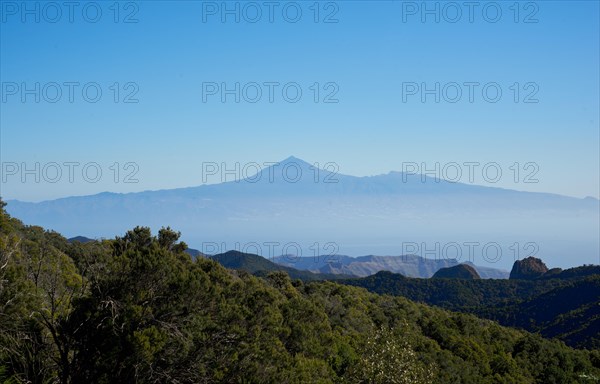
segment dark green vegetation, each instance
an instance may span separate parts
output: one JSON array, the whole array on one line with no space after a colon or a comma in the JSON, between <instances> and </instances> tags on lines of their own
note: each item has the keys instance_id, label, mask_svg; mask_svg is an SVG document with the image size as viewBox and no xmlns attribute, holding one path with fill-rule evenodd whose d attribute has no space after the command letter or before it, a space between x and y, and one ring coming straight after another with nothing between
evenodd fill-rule
<instances>
[{"instance_id":1,"label":"dark green vegetation","mask_svg":"<svg viewBox=\"0 0 600 384\"><path fill-rule=\"evenodd\" d=\"M600 376L600 353L572 349L559 342L504 327L468 314L454 313L412 302L403 297L379 296L360 288L329 282L301 282L279 271L260 279L246 272L228 270L212 260L201 258L194 260L185 251L186 245L178 241L179 234L166 227L153 236L148 228L138 227L113 240L70 243L59 234L23 224L1 210L0 215L0 382L42 383L528 383L594 383Z\"/></svg>"},{"instance_id":2,"label":"dark green vegetation","mask_svg":"<svg viewBox=\"0 0 600 384\"><path fill-rule=\"evenodd\" d=\"M417 279L387 272L382 272L365 278L341 280L342 283L365 288L372 292L405 297L412 300L456 311L471 313L478 316L498 321L502 325L516 327L537 333L547 338L555 337L574 347L594 349L600 349L600 276L597 266L585 266L562 271L548 271L527 280L512 279L508 280Z\"/></svg>"},{"instance_id":3,"label":"dark green vegetation","mask_svg":"<svg viewBox=\"0 0 600 384\"><path fill-rule=\"evenodd\" d=\"M67 240L71 243L76 242L85 243L95 241L94 239L88 238L84 236L75 236L77 237L70 238ZM201 252L198 250L190 248L186 248L185 251L187 253L191 256L195 258L196 257L204 257L205 255Z\"/></svg>"}]
</instances>

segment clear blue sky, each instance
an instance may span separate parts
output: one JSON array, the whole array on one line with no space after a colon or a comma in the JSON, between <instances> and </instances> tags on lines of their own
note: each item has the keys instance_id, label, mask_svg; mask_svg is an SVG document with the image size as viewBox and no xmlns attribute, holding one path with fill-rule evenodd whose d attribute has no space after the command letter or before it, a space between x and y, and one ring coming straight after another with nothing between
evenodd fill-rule
<instances>
[{"instance_id":1,"label":"clear blue sky","mask_svg":"<svg viewBox=\"0 0 600 384\"><path fill-rule=\"evenodd\" d=\"M271 24L267 7L260 1L262 16L252 23L257 11L240 1L240 23L230 14L221 22L221 2L167 1L80 3L69 22L69 8L58 11L36 2L27 3L33 13L20 9L23 3L3 1L0 9L1 155L5 180L0 184L3 198L33 201L108 191L122 192L190 186L202 184L202 162L235 163L277 161L293 155L310 162L336 162L342 174L371 175L402 169L402 163L497 162L506 176L493 185L521 190L544 191L580 197L599 196L599 164L599 1L557 1L519 2L517 16L512 2L496 2L503 14L492 24L497 9L481 1L473 11L473 23L469 22L469 8L462 7L460 18L448 2L439 2L439 24L433 14L421 14L421 2L363 1L318 2L319 14L315 15L314 2L276 2ZM56 184L27 177L25 184L8 163L21 165L24 161L29 168L50 163L79 162L71 184L62 165L63 177ZM222 104L220 94L203 96L203 83L227 83L232 89L235 83L261 83L262 99L256 103L234 102L232 95ZM403 96L403 84L414 83L432 88L437 81L441 88L451 82L461 84L462 99L455 103L429 95L423 103L419 94ZM286 102L277 87L273 104L269 102L264 82L297 83L304 93L297 103ZM510 165L536 162L538 183L526 184L521 181L532 169L524 170L515 184ZM104 174L98 183L86 182L81 176L81 165L98 162ZM137 163L136 183L121 182L133 168L121 171L116 184L111 164ZM498 103L487 102L481 95L481 85L496 82L503 92ZM336 83L338 103L324 103L322 99L336 87L321 90L316 104L312 84ZM96 82L103 92L98 102L92 104L82 98L82 86ZM480 82L470 104L464 82ZM40 82L39 103L35 103L35 94L23 94L22 84L32 89ZM72 104L68 99L68 82L76 82ZM56 87L49 83L58 83L63 96L54 104ZM535 90L536 104L522 101ZM516 104L513 83L519 83L521 90ZM122 102L133 91L137 103ZM297 4L303 15L292 24ZM113 83L121 87L116 104ZM476 183L490 186L479 176ZM446 87L450 99L455 89ZM98 9L103 13L93 24ZM233 10L237 2L227 2Z\"/></svg>"}]
</instances>

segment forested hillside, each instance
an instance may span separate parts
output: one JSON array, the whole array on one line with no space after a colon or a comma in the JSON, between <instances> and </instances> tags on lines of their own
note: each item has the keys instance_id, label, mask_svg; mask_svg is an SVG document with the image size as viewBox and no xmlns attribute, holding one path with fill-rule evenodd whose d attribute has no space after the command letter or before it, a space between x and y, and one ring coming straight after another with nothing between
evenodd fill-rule
<instances>
[{"instance_id":1,"label":"forested hillside","mask_svg":"<svg viewBox=\"0 0 600 384\"><path fill-rule=\"evenodd\" d=\"M372 292L405 297L412 300L456 311L469 313L497 321L501 324L538 333L547 338L557 337L573 347L593 349L600 349L600 279L600 274L592 274L598 268L591 266L586 266L563 271L552 276L544 276L531 280L477 280L455 279L422 279L408 278L398 274L383 272L365 278L340 280L342 283L365 288Z\"/></svg>"},{"instance_id":2,"label":"forested hillside","mask_svg":"<svg viewBox=\"0 0 600 384\"><path fill-rule=\"evenodd\" d=\"M491 321L415 303L403 297L381 296L360 288L329 282L304 282L290 279L284 272L274 272L261 279L246 272L227 270L216 262L204 258L192 259L175 231L164 227L154 236L149 228L137 227L113 240L70 243L58 233L23 224L7 215L2 207L0 214L0 381L24 383L445 383L594 383L600 378L600 353L596 351L574 350L559 342L500 326Z\"/></svg>"}]
</instances>

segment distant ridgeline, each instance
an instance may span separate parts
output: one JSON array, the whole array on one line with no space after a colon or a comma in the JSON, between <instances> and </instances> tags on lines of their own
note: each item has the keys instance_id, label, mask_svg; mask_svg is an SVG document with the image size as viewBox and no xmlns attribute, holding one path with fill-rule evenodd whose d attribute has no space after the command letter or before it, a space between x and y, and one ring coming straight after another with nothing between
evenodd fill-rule
<instances>
[{"instance_id":1,"label":"distant ridgeline","mask_svg":"<svg viewBox=\"0 0 600 384\"><path fill-rule=\"evenodd\" d=\"M323 273L353 275L359 277L364 277L372 275L380 271L388 271L398 273L408 277L430 278L441 269L461 265L466 265L475 270L476 275L482 278L493 278L497 279L508 278L509 273L503 270L487 267L477 266L468 262L460 265L456 259L438 258L440 259L425 258L415 255L387 256L378 256L372 255L357 257L353 257L342 255L333 255L314 257L297 257L293 255L284 255L274 258L274 262L285 266L317 273Z\"/></svg>"}]
</instances>

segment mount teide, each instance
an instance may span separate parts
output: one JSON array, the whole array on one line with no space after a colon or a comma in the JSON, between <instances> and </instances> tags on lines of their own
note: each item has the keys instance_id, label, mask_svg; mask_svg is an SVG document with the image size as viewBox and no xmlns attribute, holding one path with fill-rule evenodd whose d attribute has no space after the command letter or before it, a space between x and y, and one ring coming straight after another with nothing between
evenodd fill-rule
<instances>
[{"instance_id":1,"label":"mount teide","mask_svg":"<svg viewBox=\"0 0 600 384\"><path fill-rule=\"evenodd\" d=\"M8 200L7 212L23 220L56 230L69 236L112 237L138 225L151 226L155 231L162 226L170 226L182 232L184 241L204 252L204 244L222 244L222 251L235 248L234 242L259 244L278 243L274 256L285 253L284 245L297 242L303 256L328 253L323 244L334 243L338 248L336 253L355 254L404 254L402 247L406 242L424 244L426 248L436 248L436 244L474 242L485 244L492 242L501 245L501 254L492 256L479 253L439 255L448 258L458 258L480 265L493 261L493 267L509 268L515 259L540 254L553 265L566 266L587 263L598 263L599 202L595 199L581 199L546 193L535 193L451 182L396 172L370 177L356 177L317 168L302 160L290 157L245 179L195 187L122 194L106 192L90 196L70 197L36 203ZM525 243L536 243L537 249L523 249Z\"/></svg>"}]
</instances>

